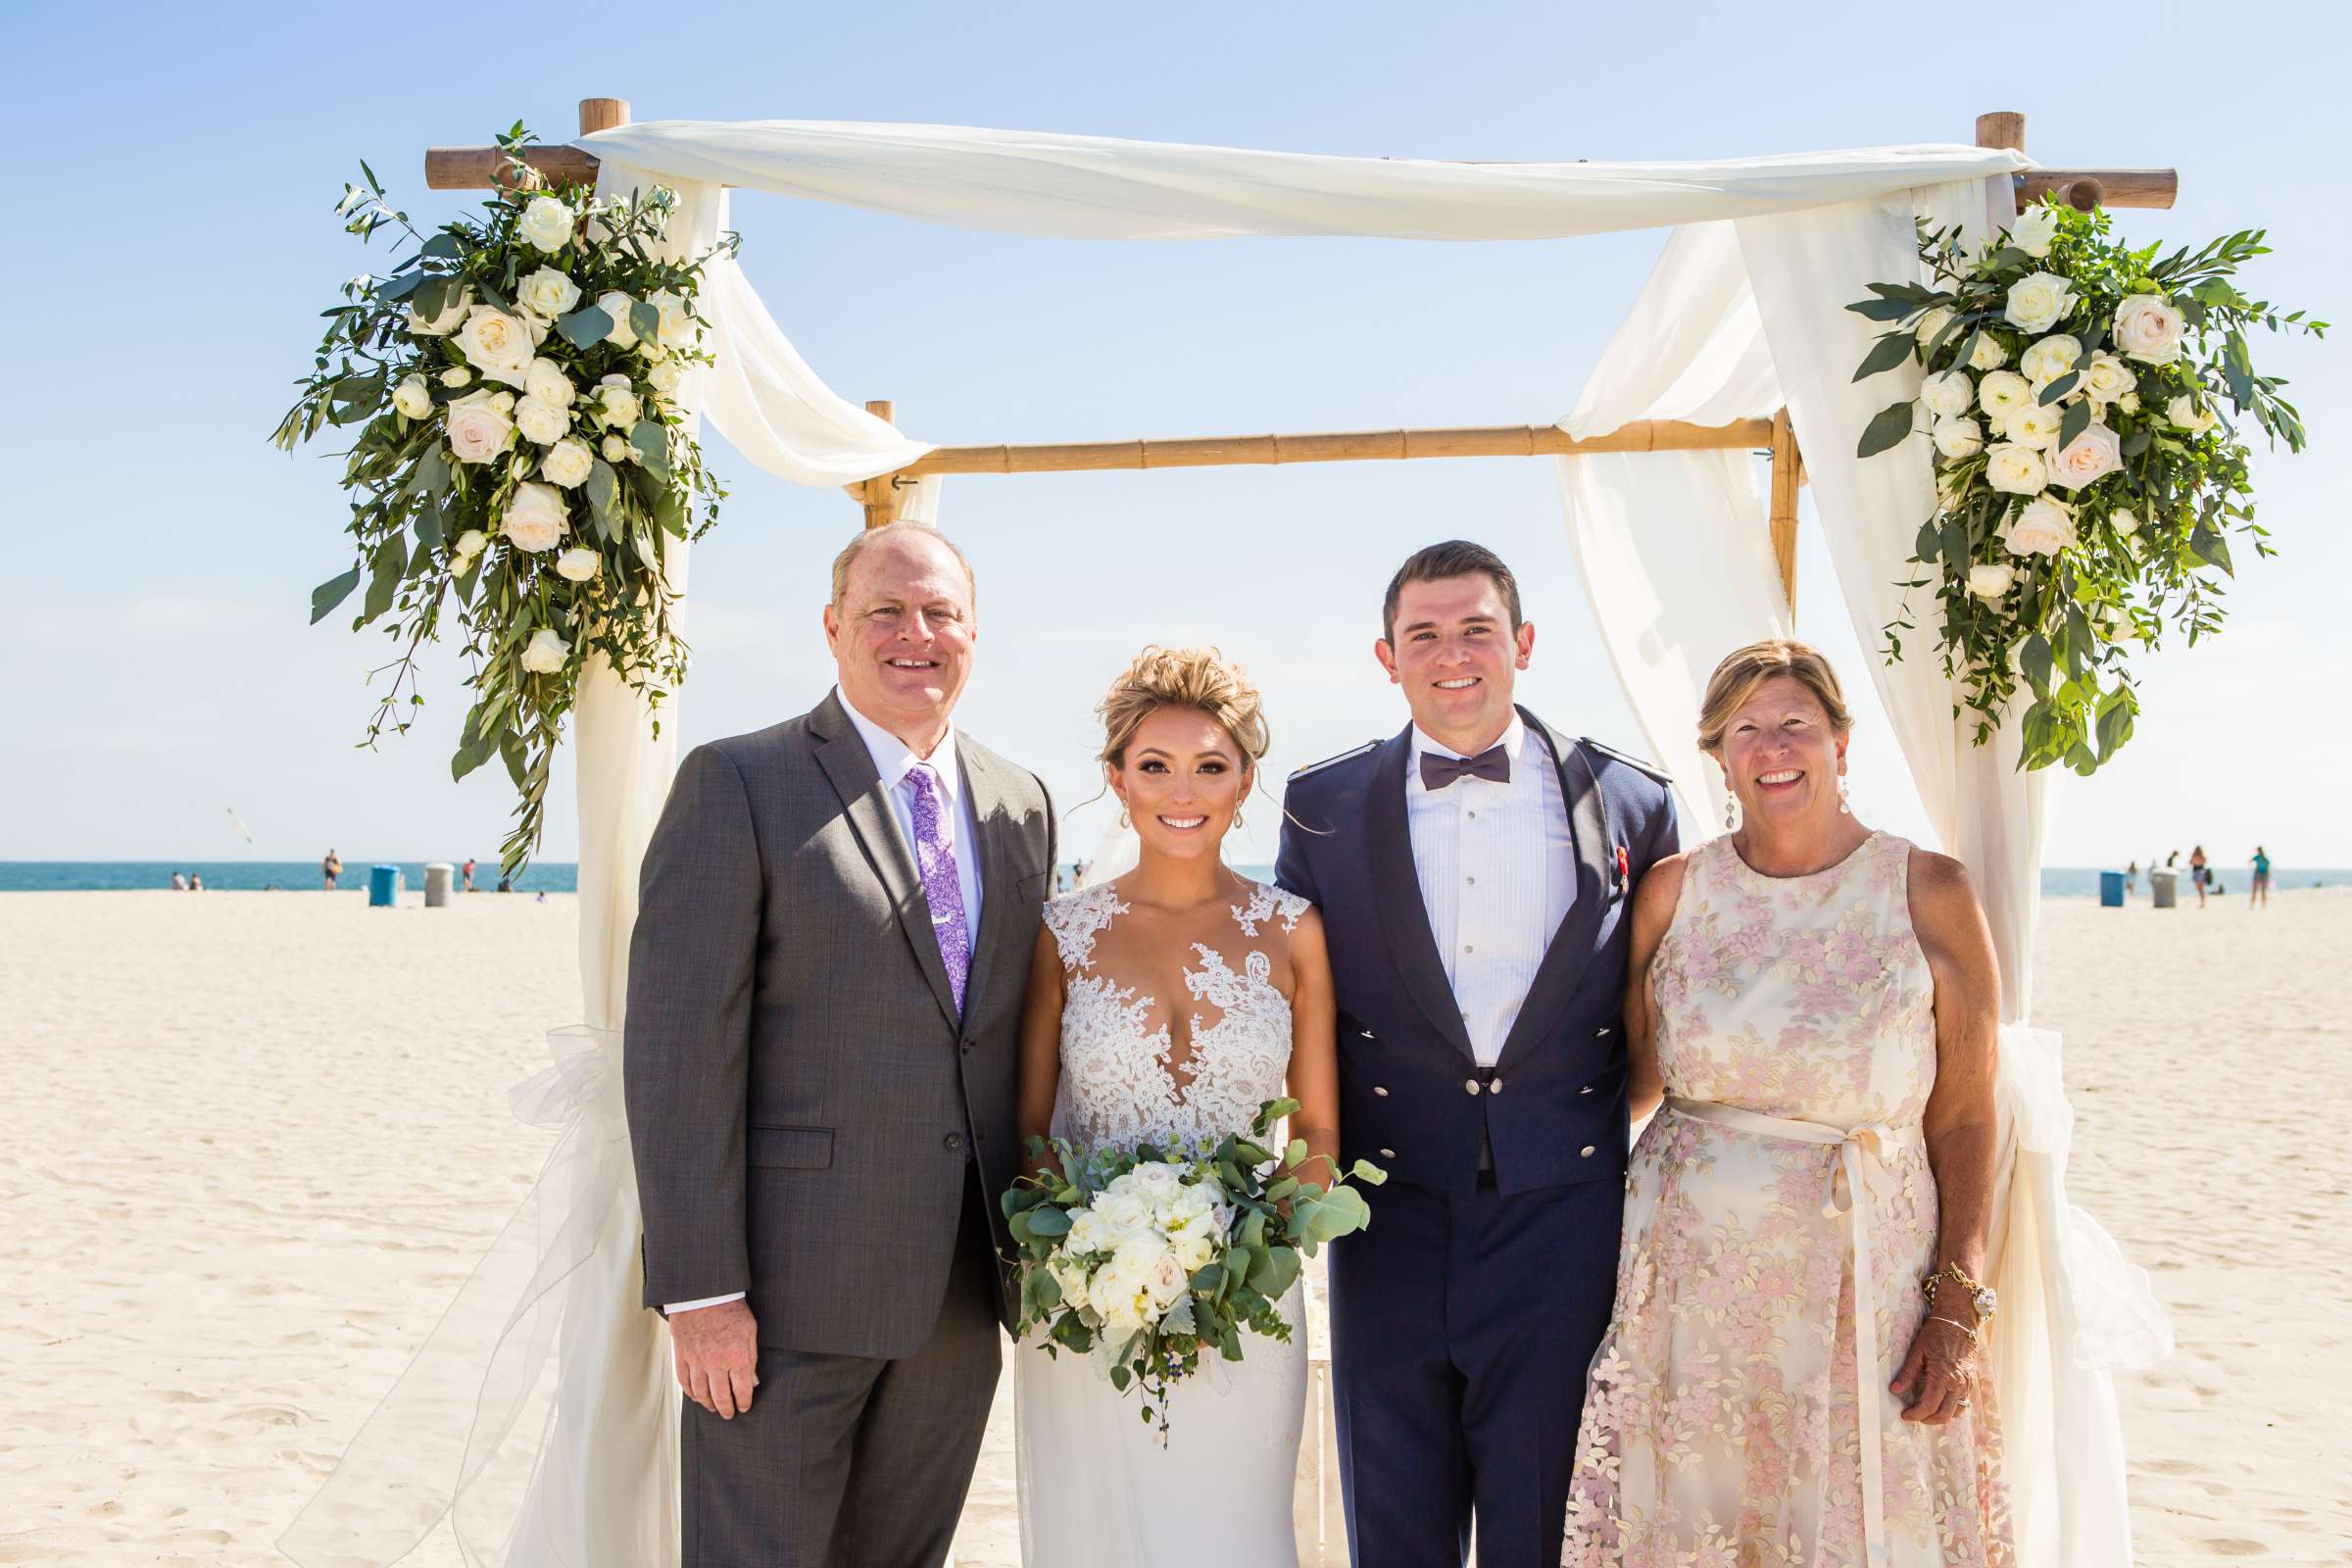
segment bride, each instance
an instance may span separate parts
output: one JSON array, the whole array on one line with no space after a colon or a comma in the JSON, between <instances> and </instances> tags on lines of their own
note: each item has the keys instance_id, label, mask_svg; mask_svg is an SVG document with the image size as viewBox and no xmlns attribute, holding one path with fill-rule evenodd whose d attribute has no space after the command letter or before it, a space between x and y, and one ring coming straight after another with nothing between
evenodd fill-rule
<instances>
[{"instance_id":1,"label":"bride","mask_svg":"<svg viewBox=\"0 0 2352 1568\"><path fill-rule=\"evenodd\" d=\"M1080 1150L1203 1139L1245 1131L1263 1102L1288 1095L1300 1104L1288 1132L1308 1150L1296 1175L1330 1186L1339 1151L1335 1003L1319 917L1305 900L1236 875L1219 855L1269 744L1258 694L1239 668L1212 651L1149 649L1139 656L1102 700L1102 769L1138 838L1139 862L1122 876L1049 903L1034 956L1021 1044L1019 1114L1023 1136L1060 1136ZM1289 1344L1250 1335L1240 1364L1210 1358L1171 1393L1166 1440L1086 1356L1046 1353L1032 1341L1015 1352L1020 1513L1026 1568L1187 1568L1208 1559L1296 1568L1291 1500L1304 1407L1307 1357L1302 1287L1295 1283L1280 1309L1294 1331Z\"/></svg>"}]
</instances>

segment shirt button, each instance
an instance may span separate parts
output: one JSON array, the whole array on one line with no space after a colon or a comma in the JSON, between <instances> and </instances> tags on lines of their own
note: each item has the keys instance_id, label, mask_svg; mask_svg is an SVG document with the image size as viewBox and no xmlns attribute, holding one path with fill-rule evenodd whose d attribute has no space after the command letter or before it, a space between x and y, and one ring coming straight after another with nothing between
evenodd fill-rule
<instances>
[{"instance_id":1,"label":"shirt button","mask_svg":"<svg viewBox=\"0 0 2352 1568\"><path fill-rule=\"evenodd\" d=\"M1596 1146L1586 1146L1582 1149L1580 1157L1590 1157L1596 1152Z\"/></svg>"},{"instance_id":2,"label":"shirt button","mask_svg":"<svg viewBox=\"0 0 2352 1568\"><path fill-rule=\"evenodd\" d=\"M960 1152L964 1146L964 1140L961 1134L951 1133L944 1139L944 1145L949 1152Z\"/></svg>"},{"instance_id":3,"label":"shirt button","mask_svg":"<svg viewBox=\"0 0 2352 1568\"><path fill-rule=\"evenodd\" d=\"M1474 1097L1480 1094L1482 1085L1475 1079L1470 1079L1464 1081L1464 1087L1467 1094Z\"/></svg>"},{"instance_id":4,"label":"shirt button","mask_svg":"<svg viewBox=\"0 0 2352 1568\"><path fill-rule=\"evenodd\" d=\"M1471 819L1475 819L1477 812L1474 810L1468 810L1465 815Z\"/></svg>"},{"instance_id":5,"label":"shirt button","mask_svg":"<svg viewBox=\"0 0 2352 1568\"><path fill-rule=\"evenodd\" d=\"M1381 1155L1385 1158L1396 1158L1396 1151L1388 1148L1380 1149Z\"/></svg>"},{"instance_id":6,"label":"shirt button","mask_svg":"<svg viewBox=\"0 0 2352 1568\"><path fill-rule=\"evenodd\" d=\"M1385 1098L1389 1096L1390 1092L1386 1087L1375 1085L1373 1091L1376 1097Z\"/></svg>"},{"instance_id":7,"label":"shirt button","mask_svg":"<svg viewBox=\"0 0 2352 1568\"><path fill-rule=\"evenodd\" d=\"M1497 1095L1503 1091L1504 1083L1498 1075L1488 1084L1487 1090L1490 1095Z\"/></svg>"},{"instance_id":8,"label":"shirt button","mask_svg":"<svg viewBox=\"0 0 2352 1568\"><path fill-rule=\"evenodd\" d=\"M1464 879L1468 885L1475 885L1476 880L1475 876L1468 876Z\"/></svg>"},{"instance_id":9,"label":"shirt button","mask_svg":"<svg viewBox=\"0 0 2352 1568\"><path fill-rule=\"evenodd\" d=\"M1463 953L1467 956L1475 953L1475 949L1474 945L1464 944Z\"/></svg>"}]
</instances>

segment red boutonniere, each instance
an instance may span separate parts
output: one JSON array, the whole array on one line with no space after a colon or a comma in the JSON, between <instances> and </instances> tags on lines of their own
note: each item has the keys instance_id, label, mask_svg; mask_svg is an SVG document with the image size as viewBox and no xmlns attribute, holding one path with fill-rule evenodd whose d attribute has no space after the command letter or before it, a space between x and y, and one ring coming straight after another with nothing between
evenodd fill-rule
<instances>
[{"instance_id":1,"label":"red boutonniere","mask_svg":"<svg viewBox=\"0 0 2352 1568\"><path fill-rule=\"evenodd\" d=\"M1622 844L1615 846L1615 858L1619 892L1627 891L1630 887L1630 858L1628 847Z\"/></svg>"}]
</instances>

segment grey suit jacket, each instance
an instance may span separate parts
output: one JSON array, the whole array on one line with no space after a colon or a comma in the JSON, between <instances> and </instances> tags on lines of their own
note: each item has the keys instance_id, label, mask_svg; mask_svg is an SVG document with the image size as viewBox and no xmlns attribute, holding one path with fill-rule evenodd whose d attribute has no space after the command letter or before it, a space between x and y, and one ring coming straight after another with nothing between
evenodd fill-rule
<instances>
[{"instance_id":1,"label":"grey suit jacket","mask_svg":"<svg viewBox=\"0 0 2352 1568\"><path fill-rule=\"evenodd\" d=\"M623 1061L628 1123L644 1219L645 1304L747 1292L763 1347L891 1359L921 1348L938 1317L958 1237L969 1161L977 1159L999 1255L1009 1250L995 1200L1016 1174L1015 1061L1028 964L1054 860L1054 813L1042 781L958 734L957 751L978 838L983 908L960 1018L940 957L916 864L866 749L836 695L803 717L698 748L684 760L645 858L631 953Z\"/></svg>"}]
</instances>

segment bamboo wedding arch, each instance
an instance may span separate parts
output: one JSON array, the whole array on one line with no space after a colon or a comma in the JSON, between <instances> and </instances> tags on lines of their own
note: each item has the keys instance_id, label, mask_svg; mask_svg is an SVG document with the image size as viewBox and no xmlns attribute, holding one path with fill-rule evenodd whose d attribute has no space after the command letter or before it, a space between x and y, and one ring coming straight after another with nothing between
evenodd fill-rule
<instances>
[{"instance_id":1,"label":"bamboo wedding arch","mask_svg":"<svg viewBox=\"0 0 2352 1568\"><path fill-rule=\"evenodd\" d=\"M1773 416L1707 427L1675 421L1641 421L1581 440L1550 424L1173 438L1078 443L938 447L903 469L843 487L861 506L866 529L881 527L901 515L904 489L924 475L1055 472L1441 458L1566 456L1584 453L1750 449L1770 453L1771 479L1768 526L1781 583L1793 620L1798 489L1806 482L1802 460L1785 408ZM2032 170L2012 175L2020 207L2048 194L2083 212L2097 207L2171 208L2179 191L2176 170ZM424 161L428 189L494 189L513 178L507 153L498 147L429 148ZM522 152L523 162L545 179L594 186L600 160L580 147L535 146ZM2023 151L2026 118L2009 111L1978 117L1976 146ZM629 103L616 98L584 98L577 105L580 135L629 122ZM864 407L888 423L896 420L890 401L869 401Z\"/></svg>"}]
</instances>

